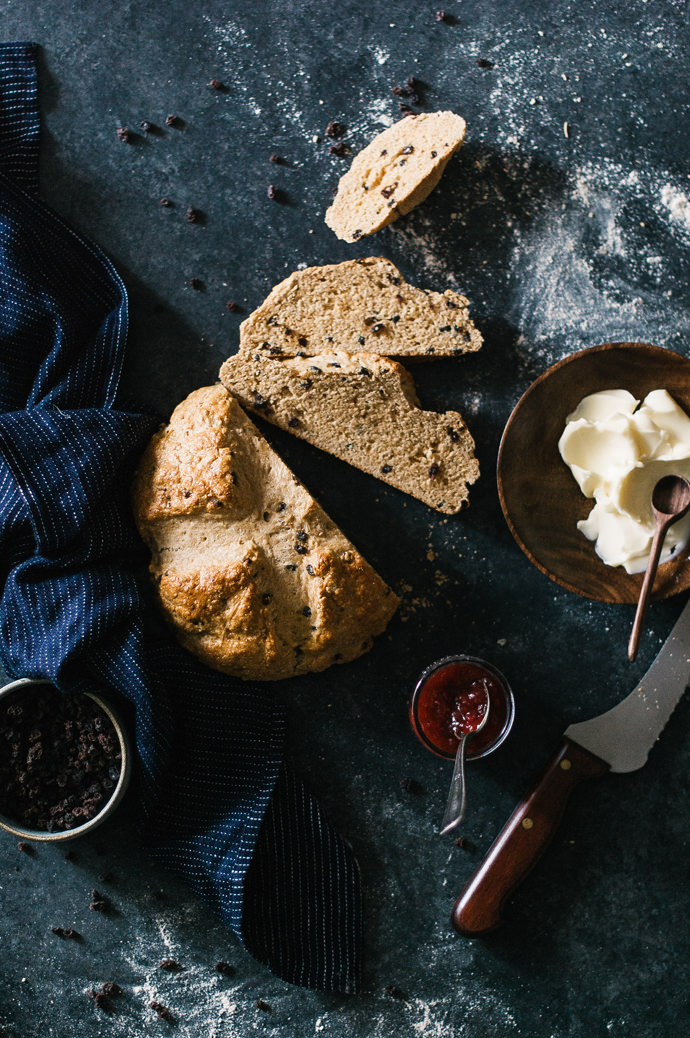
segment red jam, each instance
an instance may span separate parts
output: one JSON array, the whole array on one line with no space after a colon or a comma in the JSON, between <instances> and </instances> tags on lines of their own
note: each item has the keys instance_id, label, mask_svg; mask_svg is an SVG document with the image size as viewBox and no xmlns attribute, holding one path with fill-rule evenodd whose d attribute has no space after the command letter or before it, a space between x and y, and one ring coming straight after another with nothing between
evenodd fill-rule
<instances>
[{"instance_id":1,"label":"red jam","mask_svg":"<svg viewBox=\"0 0 690 1038\"><path fill-rule=\"evenodd\" d=\"M411 721L418 735L437 752L445 756L455 756L459 735L475 732L486 710L487 694L489 703L489 715L485 725L476 735L469 734L466 749L468 758L479 756L493 746L502 736L510 717L511 706L506 688L500 677L477 661L448 662L432 671L416 690L411 707Z\"/></svg>"},{"instance_id":2,"label":"red jam","mask_svg":"<svg viewBox=\"0 0 690 1038\"><path fill-rule=\"evenodd\" d=\"M489 706L489 690L486 677L473 682L468 688L457 693L450 718L450 728L458 740L461 736L468 736L477 731L481 724Z\"/></svg>"}]
</instances>

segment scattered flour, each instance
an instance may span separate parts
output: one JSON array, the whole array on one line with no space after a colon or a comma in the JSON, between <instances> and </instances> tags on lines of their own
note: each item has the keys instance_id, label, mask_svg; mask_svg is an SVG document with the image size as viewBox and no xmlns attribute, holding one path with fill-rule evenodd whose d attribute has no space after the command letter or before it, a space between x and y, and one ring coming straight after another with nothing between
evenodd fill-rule
<instances>
[{"instance_id":1,"label":"scattered flour","mask_svg":"<svg viewBox=\"0 0 690 1038\"><path fill-rule=\"evenodd\" d=\"M543 207L530 225L516 234L510 262L514 319L532 366L541 367L574 349L606 341L648 341L670 346L689 330L685 280L680 281L673 257L676 249L668 247L677 223L690 232L690 201L662 174L643 182L637 175L614 162L579 167L572 181L566 183L561 207Z\"/></svg>"},{"instance_id":2,"label":"scattered flour","mask_svg":"<svg viewBox=\"0 0 690 1038\"><path fill-rule=\"evenodd\" d=\"M368 99L351 121L348 127L351 135L361 135L362 139L359 143L363 146L377 133L383 128L390 126L397 120L391 113L389 97L385 96L379 97L375 96Z\"/></svg>"},{"instance_id":3,"label":"scattered flour","mask_svg":"<svg viewBox=\"0 0 690 1038\"><path fill-rule=\"evenodd\" d=\"M540 166L532 157L478 145L466 153L466 171L453 189L453 219L442 224L431 203L393 225L389 232L402 244L419 283L436 289L447 285L468 295L474 316L503 314L514 328L522 374L531 378L555 360L577 349L607 341L648 341L672 347L690 332L690 299L684 265L679 265L677 237L685 245L690 234L690 200L666 171L647 171L644 178L617 162L583 163L566 172ZM488 401L479 398L476 403L480 410ZM491 273L486 268L486 255L490 255ZM474 409L465 401L466 412Z\"/></svg>"},{"instance_id":4,"label":"scattered flour","mask_svg":"<svg viewBox=\"0 0 690 1038\"><path fill-rule=\"evenodd\" d=\"M477 1029L477 1017L480 1013L483 1020L490 1022L491 1031L481 1031L506 1038L513 1034L519 1034L519 1029L513 1013L501 1002L492 995L478 994L474 996L465 992L462 1001L468 1011L462 1013L463 1021L458 1021L458 1004L451 996L426 1000L415 997L410 998L395 1005L388 1004L385 1011L373 1013L367 1024L366 1038L390 1038L390 1034L414 1038L474 1038L479 1033ZM331 1033L341 1035L342 1031L334 1029Z\"/></svg>"},{"instance_id":5,"label":"scattered flour","mask_svg":"<svg viewBox=\"0 0 690 1038\"><path fill-rule=\"evenodd\" d=\"M212 26L212 31L224 47L231 49L240 47L249 48L251 45L246 30L237 22L231 19L228 19L220 24L215 24L209 16L205 14L204 19L206 24Z\"/></svg>"},{"instance_id":6,"label":"scattered flour","mask_svg":"<svg viewBox=\"0 0 690 1038\"><path fill-rule=\"evenodd\" d=\"M662 187L660 196L662 205L667 208L673 221L678 224L687 231L690 231L690 201L686 195L669 183Z\"/></svg>"},{"instance_id":7,"label":"scattered flour","mask_svg":"<svg viewBox=\"0 0 690 1038\"><path fill-rule=\"evenodd\" d=\"M381 65L385 64L390 58L390 52L378 45L374 45L372 48L372 53L377 63Z\"/></svg>"},{"instance_id":8,"label":"scattered flour","mask_svg":"<svg viewBox=\"0 0 690 1038\"><path fill-rule=\"evenodd\" d=\"M412 1022L412 1027L414 1034L429 1038L443 1038L447 1033L447 1023L446 1019L447 1003L445 1003L446 1012L439 1013L437 1007L439 1003L425 1002L415 998L411 1004L411 1014L415 1013L415 1018Z\"/></svg>"},{"instance_id":9,"label":"scattered flour","mask_svg":"<svg viewBox=\"0 0 690 1038\"><path fill-rule=\"evenodd\" d=\"M277 54L269 64L257 64L255 48L248 32L238 21L231 19L218 23L208 15L202 15L209 34L215 41L220 66L233 91L236 102L248 110L264 130L269 126L275 127L278 135L288 137L296 135L323 149L324 141L319 136L331 118L343 118L347 113L331 112L321 98L318 103L324 106L323 126L315 125L303 112L313 80L290 49L289 40L278 38L277 47L285 49L284 60L279 62ZM360 97L354 94L348 117L348 142L357 150L376 132L397 120L391 113L390 85L383 68L390 59L390 52L378 44L370 49L370 76L359 85ZM282 79L276 75L276 68L289 69L289 77ZM254 24L248 16L247 26Z\"/></svg>"}]
</instances>

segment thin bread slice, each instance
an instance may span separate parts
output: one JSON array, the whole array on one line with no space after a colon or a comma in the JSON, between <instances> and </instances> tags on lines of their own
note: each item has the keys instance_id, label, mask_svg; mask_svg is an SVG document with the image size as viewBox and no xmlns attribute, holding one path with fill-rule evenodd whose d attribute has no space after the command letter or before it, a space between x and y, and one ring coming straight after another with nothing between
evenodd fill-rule
<instances>
[{"instance_id":1,"label":"thin bread slice","mask_svg":"<svg viewBox=\"0 0 690 1038\"><path fill-rule=\"evenodd\" d=\"M136 524L152 552L150 570L161 608L183 645L211 667L245 679L274 680L322 670L334 663L353 660L371 647L373 637L383 632L399 600L278 457L236 401L220 384L194 391L174 411L169 424L154 435L145 451L134 480L132 493Z\"/></svg>"},{"instance_id":2,"label":"thin bread slice","mask_svg":"<svg viewBox=\"0 0 690 1038\"><path fill-rule=\"evenodd\" d=\"M352 242L373 233L409 212L427 197L439 181L448 161L463 142L467 125L461 117L449 111L407 116L381 133L355 157L349 170L339 181L337 193L325 216L325 222L341 240Z\"/></svg>"},{"instance_id":3,"label":"thin bread slice","mask_svg":"<svg viewBox=\"0 0 690 1038\"><path fill-rule=\"evenodd\" d=\"M474 442L459 412L440 413L421 411L411 376L398 362L370 353L354 354L331 350L311 357L263 352L254 353L243 351L226 361L220 371L221 381L246 407L275 424L413 496L441 512L454 514L468 498L468 487L478 479L479 467L473 452Z\"/></svg>"},{"instance_id":4,"label":"thin bread slice","mask_svg":"<svg viewBox=\"0 0 690 1038\"><path fill-rule=\"evenodd\" d=\"M395 265L383 257L368 257L335 264L307 268L293 273L273 289L263 303L240 326L240 349L255 350L267 346L274 352L287 348L293 352L302 351L308 355L332 349L354 352L364 351L390 356L453 356L480 349L483 339L469 317L467 298L449 289L441 293L419 289L407 283Z\"/></svg>"}]
</instances>

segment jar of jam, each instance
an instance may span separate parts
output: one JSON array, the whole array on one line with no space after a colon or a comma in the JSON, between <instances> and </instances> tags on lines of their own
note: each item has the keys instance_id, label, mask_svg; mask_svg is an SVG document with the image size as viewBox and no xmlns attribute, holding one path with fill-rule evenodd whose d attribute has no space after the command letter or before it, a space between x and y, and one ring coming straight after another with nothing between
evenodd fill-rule
<instances>
[{"instance_id":1,"label":"jar of jam","mask_svg":"<svg viewBox=\"0 0 690 1038\"><path fill-rule=\"evenodd\" d=\"M470 735L467 740L466 755L468 759L480 759L496 749L506 738L513 724L515 709L513 693L504 676L491 664L480 658L464 655L446 657L431 664L421 675L416 685L410 702L409 715L413 731L427 749L439 756L451 759L456 755L458 740L454 730L457 726L454 722L458 710L475 698L485 699L485 693L489 698L489 717L477 735Z\"/></svg>"}]
</instances>

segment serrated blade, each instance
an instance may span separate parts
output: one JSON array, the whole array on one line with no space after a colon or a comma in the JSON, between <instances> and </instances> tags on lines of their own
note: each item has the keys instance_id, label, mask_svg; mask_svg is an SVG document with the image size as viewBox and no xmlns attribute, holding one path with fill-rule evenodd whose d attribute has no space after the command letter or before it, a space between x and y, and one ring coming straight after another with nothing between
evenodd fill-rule
<instances>
[{"instance_id":1,"label":"serrated blade","mask_svg":"<svg viewBox=\"0 0 690 1038\"><path fill-rule=\"evenodd\" d=\"M650 751L662 731L690 681L690 598L660 651L645 675L628 696L611 709L595 718L571 725L565 732L566 736L610 765L611 771L621 773L637 770L645 764Z\"/></svg>"}]
</instances>

